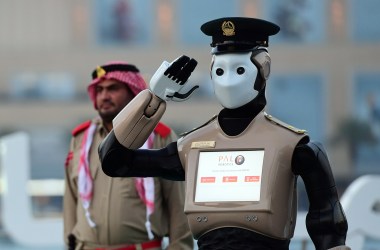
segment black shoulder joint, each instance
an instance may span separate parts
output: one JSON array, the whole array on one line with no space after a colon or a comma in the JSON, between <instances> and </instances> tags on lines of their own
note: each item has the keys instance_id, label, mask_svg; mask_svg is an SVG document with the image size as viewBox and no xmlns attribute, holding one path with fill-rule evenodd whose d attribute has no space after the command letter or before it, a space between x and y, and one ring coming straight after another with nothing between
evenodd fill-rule
<instances>
[{"instance_id":1,"label":"black shoulder joint","mask_svg":"<svg viewBox=\"0 0 380 250\"><path fill-rule=\"evenodd\" d=\"M301 144L296 147L293 155L292 162L292 169L294 174L299 175L305 174L313 170L322 166L330 167L329 160L328 162L327 154L323 147L319 142L315 142L311 141L311 142L305 144Z\"/></svg>"}]
</instances>

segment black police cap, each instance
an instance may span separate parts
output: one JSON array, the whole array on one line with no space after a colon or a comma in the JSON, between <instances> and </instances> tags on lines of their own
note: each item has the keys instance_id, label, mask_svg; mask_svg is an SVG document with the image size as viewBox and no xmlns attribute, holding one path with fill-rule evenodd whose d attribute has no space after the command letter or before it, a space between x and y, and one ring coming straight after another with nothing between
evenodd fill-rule
<instances>
[{"instance_id":1,"label":"black police cap","mask_svg":"<svg viewBox=\"0 0 380 250\"><path fill-rule=\"evenodd\" d=\"M259 46L264 47L268 47L269 36L277 34L281 30L279 26L271 22L265 20L245 17L224 17L204 23L201 27L201 31L205 34L212 37L211 47L214 47L214 52L243 51L250 50L255 47Z\"/></svg>"}]
</instances>

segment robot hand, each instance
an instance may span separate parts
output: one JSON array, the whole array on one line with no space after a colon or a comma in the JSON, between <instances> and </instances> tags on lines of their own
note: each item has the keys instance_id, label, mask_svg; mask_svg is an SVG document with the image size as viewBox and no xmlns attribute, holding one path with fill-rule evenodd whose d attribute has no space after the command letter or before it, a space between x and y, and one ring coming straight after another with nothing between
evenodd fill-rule
<instances>
[{"instance_id":1,"label":"robot hand","mask_svg":"<svg viewBox=\"0 0 380 250\"><path fill-rule=\"evenodd\" d=\"M183 55L171 63L164 61L158 69L153 76L150 81L150 88L153 93L157 96L166 101L170 100L177 101L183 101L189 98L195 89L200 87L197 85L193 87L186 93L178 93L184 86L198 62L192 58L191 59L187 56Z\"/></svg>"}]
</instances>

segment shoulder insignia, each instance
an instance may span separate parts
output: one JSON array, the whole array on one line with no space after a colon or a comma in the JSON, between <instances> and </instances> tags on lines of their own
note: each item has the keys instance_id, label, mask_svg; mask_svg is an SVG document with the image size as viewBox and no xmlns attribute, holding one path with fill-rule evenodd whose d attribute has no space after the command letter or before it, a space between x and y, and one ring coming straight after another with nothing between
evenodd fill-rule
<instances>
[{"instance_id":1,"label":"shoulder insignia","mask_svg":"<svg viewBox=\"0 0 380 250\"><path fill-rule=\"evenodd\" d=\"M73 158L73 151L69 151L65 161L65 167L67 168L70 162Z\"/></svg>"},{"instance_id":2,"label":"shoulder insignia","mask_svg":"<svg viewBox=\"0 0 380 250\"><path fill-rule=\"evenodd\" d=\"M304 134L308 132L305 130L296 128L276 118L271 115L270 115L265 112L264 111L264 116L270 121L278 125L288 129L298 134Z\"/></svg>"},{"instance_id":3,"label":"shoulder insignia","mask_svg":"<svg viewBox=\"0 0 380 250\"><path fill-rule=\"evenodd\" d=\"M155 126L154 132L158 134L162 137L165 138L170 135L171 131L171 128L164 124L165 123L159 122L156 127Z\"/></svg>"},{"instance_id":4,"label":"shoulder insignia","mask_svg":"<svg viewBox=\"0 0 380 250\"><path fill-rule=\"evenodd\" d=\"M207 125L217 118L217 115L214 115L211 119L202 125L191 130L183 133L179 135L181 136L185 136L203 127Z\"/></svg>"},{"instance_id":5,"label":"shoulder insignia","mask_svg":"<svg viewBox=\"0 0 380 250\"><path fill-rule=\"evenodd\" d=\"M87 121L82 123L75 127L72 131L72 136L76 136L79 133L87 129L91 124L91 120L89 120Z\"/></svg>"}]
</instances>

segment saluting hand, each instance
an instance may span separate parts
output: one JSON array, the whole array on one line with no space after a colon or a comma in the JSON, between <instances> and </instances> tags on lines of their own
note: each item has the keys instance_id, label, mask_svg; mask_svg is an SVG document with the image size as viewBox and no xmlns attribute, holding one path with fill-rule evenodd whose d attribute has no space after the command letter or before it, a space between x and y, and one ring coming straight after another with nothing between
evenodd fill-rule
<instances>
[{"instance_id":1,"label":"saluting hand","mask_svg":"<svg viewBox=\"0 0 380 250\"><path fill-rule=\"evenodd\" d=\"M171 100L176 101L183 101L189 98L189 97L199 86L197 85L193 87L186 93L180 93L180 91L184 86L187 82L191 74L197 65L197 61L194 59L184 55L183 55L170 63L165 60L158 69L153 76L150 81L150 88L154 94L162 99L167 101Z\"/></svg>"}]
</instances>

